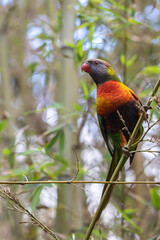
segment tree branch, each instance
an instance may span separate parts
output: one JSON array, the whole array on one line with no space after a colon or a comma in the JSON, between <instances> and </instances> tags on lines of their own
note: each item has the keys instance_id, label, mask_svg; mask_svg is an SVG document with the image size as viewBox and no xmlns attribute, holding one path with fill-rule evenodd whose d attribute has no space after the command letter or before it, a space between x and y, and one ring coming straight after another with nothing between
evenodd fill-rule
<instances>
[{"instance_id":1,"label":"tree branch","mask_svg":"<svg viewBox=\"0 0 160 240\"><path fill-rule=\"evenodd\" d=\"M16 195L17 194L11 193L11 192L9 187L7 187L3 189L0 189L0 196L5 199L7 199L12 206L14 210L18 211L18 212L26 214L30 217L31 221L32 224L36 224L37 225L47 233L55 239L58 240L60 239L56 236L56 234L54 233L44 224L37 218L31 213L30 214L29 210L24 207L20 202Z\"/></svg>"},{"instance_id":2,"label":"tree branch","mask_svg":"<svg viewBox=\"0 0 160 240\"><path fill-rule=\"evenodd\" d=\"M66 181L0 181L0 185L25 185L44 184L42 185L49 184L160 184L160 181L133 181L128 182L118 181L87 181L81 180L77 181L73 180L74 181L68 180L64 180Z\"/></svg>"}]
</instances>

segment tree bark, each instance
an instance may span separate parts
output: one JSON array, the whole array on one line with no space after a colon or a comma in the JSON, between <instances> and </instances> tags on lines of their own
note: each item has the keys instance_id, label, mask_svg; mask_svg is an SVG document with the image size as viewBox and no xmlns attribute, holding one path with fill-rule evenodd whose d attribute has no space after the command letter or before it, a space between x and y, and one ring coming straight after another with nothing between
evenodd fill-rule
<instances>
[{"instance_id":1,"label":"tree bark","mask_svg":"<svg viewBox=\"0 0 160 240\"><path fill-rule=\"evenodd\" d=\"M11 106L12 93L10 77L10 71L8 63L8 51L7 32L7 26L5 29L4 16L2 9L2 6L0 6L0 50L0 63L1 79L2 83L1 84L1 93L3 101L3 110L8 112L12 120L13 118L13 113L12 115L13 110ZM10 120L8 125L7 128L7 136L8 140L12 140L14 136L12 124L13 121Z\"/></svg>"},{"instance_id":2,"label":"tree bark","mask_svg":"<svg viewBox=\"0 0 160 240\"><path fill-rule=\"evenodd\" d=\"M61 54L60 71L60 75L58 85L58 100L64 105L66 110L70 112L73 110L73 103L78 101L78 83L75 71L74 60L74 50L66 45L66 41L67 41L73 44L74 42L73 36L75 21L74 7L75 1L73 0L63 0L62 30L61 31ZM62 185L58 187L58 202L56 222L56 227L57 231L67 234L73 230L76 230L82 227L82 198L80 189L72 186ZM70 167L61 177L61 179L71 179L75 173L76 169L75 165L76 163L76 158L72 149L72 145L76 143L76 135L66 128L65 131L65 139L64 156L69 162ZM76 122L74 119L73 121L74 125ZM62 208L61 206L66 206Z\"/></svg>"}]
</instances>

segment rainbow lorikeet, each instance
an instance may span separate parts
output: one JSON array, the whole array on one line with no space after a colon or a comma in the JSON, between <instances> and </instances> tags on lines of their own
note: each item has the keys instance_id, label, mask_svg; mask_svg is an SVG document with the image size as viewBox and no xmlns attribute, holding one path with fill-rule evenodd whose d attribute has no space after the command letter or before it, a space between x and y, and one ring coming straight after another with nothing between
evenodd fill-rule
<instances>
[{"instance_id":1,"label":"rainbow lorikeet","mask_svg":"<svg viewBox=\"0 0 160 240\"><path fill-rule=\"evenodd\" d=\"M121 157L123 152L123 148L127 143L140 116L143 110L143 106L138 98L131 89L122 83L110 64L102 60L98 59L92 59L87 61L82 65L81 70L89 73L93 80L97 86L97 98L96 102L98 119L101 132L106 143L109 151L112 157L112 159L106 180L109 181ZM134 142L135 144L139 139L143 132L143 128L141 127ZM130 156L130 161L132 162L134 154ZM102 196L107 186L105 184L102 194ZM136 149L137 145L136 143L132 150ZM108 204L109 198L107 202Z\"/></svg>"}]
</instances>

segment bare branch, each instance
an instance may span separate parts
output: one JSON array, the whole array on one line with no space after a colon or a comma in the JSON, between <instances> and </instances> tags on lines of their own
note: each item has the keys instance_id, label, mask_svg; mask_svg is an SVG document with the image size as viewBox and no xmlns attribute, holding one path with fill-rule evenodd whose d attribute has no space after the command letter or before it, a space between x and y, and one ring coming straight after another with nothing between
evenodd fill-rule
<instances>
[{"instance_id":1,"label":"bare branch","mask_svg":"<svg viewBox=\"0 0 160 240\"><path fill-rule=\"evenodd\" d=\"M71 182L72 182L77 178L79 171L79 160L76 152L76 148L73 146L72 148L74 152L76 157L77 169L77 170L74 176L70 181Z\"/></svg>"},{"instance_id":2,"label":"bare branch","mask_svg":"<svg viewBox=\"0 0 160 240\"><path fill-rule=\"evenodd\" d=\"M120 181L95 181L97 180L91 181L86 181L82 180L76 181L64 180L66 181L31 181L27 182L19 181L0 181L0 185L23 185L42 184L46 185L44 184L74 184L72 185L79 184L160 184L160 182L150 181L151 182L143 181L126 182ZM2 195L0 190L0 196L4 198L4 199L13 200L12 198L8 199L10 198Z\"/></svg>"},{"instance_id":3,"label":"bare branch","mask_svg":"<svg viewBox=\"0 0 160 240\"><path fill-rule=\"evenodd\" d=\"M32 225L33 224L36 224L38 226L42 229L43 229L43 231L47 233L55 239L58 240L60 239L56 236L56 234L54 233L44 224L36 217L31 213L30 214L29 210L24 207L20 202L15 193L11 193L10 188L8 187L3 188L5 189L0 189L0 196L8 200L9 202L15 210L21 213L23 213L29 216L31 220ZM23 223L22 221L21 223Z\"/></svg>"},{"instance_id":4,"label":"bare branch","mask_svg":"<svg viewBox=\"0 0 160 240\"><path fill-rule=\"evenodd\" d=\"M123 117L117 109L117 114L118 114L120 119L124 126L124 128L127 132L130 137L131 137L131 134L126 124L124 119L123 118Z\"/></svg>"},{"instance_id":5,"label":"bare branch","mask_svg":"<svg viewBox=\"0 0 160 240\"><path fill-rule=\"evenodd\" d=\"M157 120L157 121L150 126L149 125L148 123L148 128L139 140L133 144L132 145L131 147L136 146L139 142L146 141L145 139L144 141L144 138L151 129L160 121L160 119Z\"/></svg>"},{"instance_id":6,"label":"bare branch","mask_svg":"<svg viewBox=\"0 0 160 240\"><path fill-rule=\"evenodd\" d=\"M144 138L151 129L159 122L160 122L160 119L159 119L149 127L148 128L140 140L141 141L143 141Z\"/></svg>"}]
</instances>

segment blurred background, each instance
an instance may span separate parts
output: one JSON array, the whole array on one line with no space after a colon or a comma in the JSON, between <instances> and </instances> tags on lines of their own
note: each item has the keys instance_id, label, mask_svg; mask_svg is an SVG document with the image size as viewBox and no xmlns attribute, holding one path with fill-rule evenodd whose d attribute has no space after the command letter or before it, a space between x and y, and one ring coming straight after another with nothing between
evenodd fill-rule
<instances>
[{"instance_id":1,"label":"blurred background","mask_svg":"<svg viewBox=\"0 0 160 240\"><path fill-rule=\"evenodd\" d=\"M139 1L135 0L37 0L0 0L0 150L0 181L7 180L21 180L25 181L42 180L71 180L77 172L77 164L79 159L79 172L76 180L105 180L110 157L105 145L98 126L95 103L96 97L96 88L90 77L80 71L80 67L89 58L101 58L111 63L114 69L122 81L133 90L140 99L145 104L154 87L160 73L160 0L154 0ZM10 186L11 192L15 192L20 200L27 209L31 211L62 239L83 239L84 234L98 205L103 185L97 184L73 185L56 185L52 184L44 185ZM102 215L99 223L94 230L92 239L126 240L135 239L156 239L160 232L160 186L142 185L128 185L123 186L118 185L115 189L112 199ZM121 179L126 181L145 180L151 180L160 181L160 156L158 152L160 148L160 126L158 122L148 133L140 146L141 150L149 149L158 153L143 152L136 154L132 167L127 163L121 175ZM25 215L9 209L10 204L0 197L0 240L29 240L52 239L45 233L31 222ZM159 101L156 97L150 110L148 121L144 123L145 131L160 118ZM19 222L28 222L20 225Z\"/></svg>"}]
</instances>

